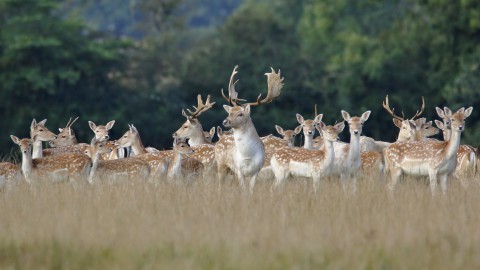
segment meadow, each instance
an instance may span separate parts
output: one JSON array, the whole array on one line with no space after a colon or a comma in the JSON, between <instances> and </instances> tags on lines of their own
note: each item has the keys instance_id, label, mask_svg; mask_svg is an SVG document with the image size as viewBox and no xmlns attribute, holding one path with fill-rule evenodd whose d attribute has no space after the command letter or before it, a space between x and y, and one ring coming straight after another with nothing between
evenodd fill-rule
<instances>
[{"instance_id":1,"label":"meadow","mask_svg":"<svg viewBox=\"0 0 480 270\"><path fill-rule=\"evenodd\" d=\"M322 182L318 193L312 193L311 182L301 179L290 179L282 189L270 192L271 180L259 180L253 194L242 192L235 181L228 180L220 183L209 176L188 182L175 183L132 183L81 185L40 183L30 186L23 184L3 190L0 195L0 269L480 269L480 187L472 178L465 187L455 180L450 181L447 193L431 196L426 179L403 179L391 197L383 180L362 179L355 194L344 192L337 178Z\"/></svg>"}]
</instances>

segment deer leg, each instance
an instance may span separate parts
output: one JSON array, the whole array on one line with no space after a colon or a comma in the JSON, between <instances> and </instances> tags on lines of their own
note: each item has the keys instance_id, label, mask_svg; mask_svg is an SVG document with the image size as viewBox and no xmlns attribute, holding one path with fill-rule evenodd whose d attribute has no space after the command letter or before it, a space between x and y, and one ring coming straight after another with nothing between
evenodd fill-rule
<instances>
[{"instance_id":1,"label":"deer leg","mask_svg":"<svg viewBox=\"0 0 480 270\"><path fill-rule=\"evenodd\" d=\"M317 193L318 188L319 188L321 177L321 175L317 173L313 174L312 175L313 185L313 189L314 193Z\"/></svg>"},{"instance_id":2,"label":"deer leg","mask_svg":"<svg viewBox=\"0 0 480 270\"><path fill-rule=\"evenodd\" d=\"M285 169L281 168L273 167L272 165L272 169L275 177L275 180L271 187L271 191L272 191L278 188L284 181L287 176L287 172Z\"/></svg>"},{"instance_id":3,"label":"deer leg","mask_svg":"<svg viewBox=\"0 0 480 270\"><path fill-rule=\"evenodd\" d=\"M391 168L390 171L390 180L389 189L392 194L394 190L399 178L401 177L402 173L402 172L401 168Z\"/></svg>"},{"instance_id":4,"label":"deer leg","mask_svg":"<svg viewBox=\"0 0 480 270\"><path fill-rule=\"evenodd\" d=\"M440 175L440 183L442 191L445 194L446 193L447 185L448 174L445 173L445 174Z\"/></svg>"},{"instance_id":5,"label":"deer leg","mask_svg":"<svg viewBox=\"0 0 480 270\"><path fill-rule=\"evenodd\" d=\"M250 179L249 188L251 194L253 194L253 189L255 185L256 181L256 178L258 174L253 175Z\"/></svg>"},{"instance_id":6,"label":"deer leg","mask_svg":"<svg viewBox=\"0 0 480 270\"><path fill-rule=\"evenodd\" d=\"M436 195L435 194L437 183L437 171L435 170L431 170L430 169L429 174L430 187L432 195Z\"/></svg>"}]
</instances>

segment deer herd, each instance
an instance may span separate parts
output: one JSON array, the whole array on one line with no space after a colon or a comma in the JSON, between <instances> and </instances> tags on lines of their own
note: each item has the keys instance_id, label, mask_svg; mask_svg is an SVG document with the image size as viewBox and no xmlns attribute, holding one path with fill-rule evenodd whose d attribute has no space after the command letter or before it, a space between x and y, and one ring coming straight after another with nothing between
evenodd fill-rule
<instances>
[{"instance_id":1,"label":"deer herd","mask_svg":"<svg viewBox=\"0 0 480 270\"><path fill-rule=\"evenodd\" d=\"M19 138L11 134L12 141L20 147L22 158L21 166L8 162L0 162L0 180L1 184L17 183L23 179L30 184L47 181L59 182L86 183L129 181L155 181L162 179L175 182L190 176L205 176L207 172L216 174L220 181L226 178L229 173L236 177L242 189L253 192L258 173L270 175L274 179L272 190L279 188L289 176L312 178L314 192L318 189L320 182L324 179L339 179L344 189L355 191L358 177L388 179L389 190L393 191L401 175L428 177L431 193L435 193L438 179L442 192L446 191L448 177L459 179L465 185L465 180L477 174L477 150L471 146L460 144L461 133L465 130L465 119L471 115L473 108L461 108L455 112L446 107L442 109L437 107L436 111L442 121L435 120L436 129L431 121L419 117L426 107L423 98L421 109L410 119L398 116L390 106L388 96L382 106L393 118L394 125L400 129L397 142L382 142L362 135L363 126L370 116L370 110L358 116L352 116L346 111L340 111L344 121L329 126L322 121L323 114L317 114L316 109L314 119L306 119L300 114L295 115L299 125L293 130L285 130L276 124L275 128L281 138L271 135L260 137L251 119L252 108L270 103L280 95L284 78L274 70L266 74L268 91L266 96L259 95L254 103L238 98L235 75L239 72L236 65L231 75L228 86L228 96L221 91L222 96L229 103L223 106L228 115L222 124L227 130L217 127L205 132L198 118L216 103L210 101L209 95L204 102L199 94L193 110L182 110L182 115L187 119L173 135L174 140L173 149L162 151L143 145L139 132L134 125L130 125L124 135L115 141L110 141L109 133L116 121L111 121L104 125L97 125L91 121L87 122L94 135L90 144L77 142L72 126L79 119L70 120L57 136L45 127L46 121L37 122L34 118L30 127L30 138ZM351 137L349 143L339 141L338 136L345 128L346 123ZM302 132L304 136L304 146L294 147L294 137ZM443 141L429 138L442 130ZM219 139L216 143L211 141L216 132ZM43 149L43 142L48 142L51 148Z\"/></svg>"}]
</instances>

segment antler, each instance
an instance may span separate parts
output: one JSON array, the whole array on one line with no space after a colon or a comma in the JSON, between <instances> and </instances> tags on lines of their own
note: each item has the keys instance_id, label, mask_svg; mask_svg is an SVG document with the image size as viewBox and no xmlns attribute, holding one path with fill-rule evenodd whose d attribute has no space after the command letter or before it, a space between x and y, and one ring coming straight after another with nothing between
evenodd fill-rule
<instances>
[{"instance_id":1,"label":"antler","mask_svg":"<svg viewBox=\"0 0 480 270\"><path fill-rule=\"evenodd\" d=\"M187 110L190 115L189 116L184 112L186 111L182 110L182 115L189 119L193 119L197 118L204 112L210 109L215 103L216 102L211 103L210 100L211 96L209 94L204 104L201 97L201 95L198 95L197 98L197 107L193 106L193 108L196 110L193 112L187 108Z\"/></svg>"},{"instance_id":2,"label":"antler","mask_svg":"<svg viewBox=\"0 0 480 270\"><path fill-rule=\"evenodd\" d=\"M230 105L235 106L246 106L248 105L253 106L257 106L263 104L270 103L274 99L280 95L283 86L283 82L284 78L281 77L280 70L276 74L273 68L271 68L272 72L270 73L264 73L267 77L268 92L266 97L263 99L261 99L261 93L258 97L256 102L251 103L239 104L239 102L245 102L246 100L238 98L238 93L235 88L235 84L239 81L237 79L234 83L234 76L238 73L237 69L239 68L237 64L234 69L230 78L229 85L229 97L227 98L224 93L222 88L221 90L223 98L228 101Z\"/></svg>"},{"instance_id":3,"label":"antler","mask_svg":"<svg viewBox=\"0 0 480 270\"><path fill-rule=\"evenodd\" d=\"M422 114L424 111L425 105L424 98L422 95L422 103L421 110L419 111L417 110L416 114L409 120L413 120Z\"/></svg>"},{"instance_id":4,"label":"antler","mask_svg":"<svg viewBox=\"0 0 480 270\"><path fill-rule=\"evenodd\" d=\"M261 93L258 97L256 102L254 103L248 103L248 105L252 106L256 106L264 104L269 103L272 101L281 94L281 88L282 90L284 84L283 83L284 78L281 77L280 71L279 69L277 74L275 71L271 66L272 73L264 73L267 77L268 91L267 96L262 100L260 100L261 96Z\"/></svg>"},{"instance_id":5,"label":"antler","mask_svg":"<svg viewBox=\"0 0 480 270\"><path fill-rule=\"evenodd\" d=\"M392 109L390 109L389 101L388 96L387 94L386 99L382 104L384 109L386 109L389 114L393 117L399 120L403 121L405 119L402 117L397 116L394 112L394 108Z\"/></svg>"},{"instance_id":6,"label":"antler","mask_svg":"<svg viewBox=\"0 0 480 270\"><path fill-rule=\"evenodd\" d=\"M79 119L78 115L71 123L70 120L71 122L71 117L69 120L66 126L66 128L71 128L71 126Z\"/></svg>"}]
</instances>

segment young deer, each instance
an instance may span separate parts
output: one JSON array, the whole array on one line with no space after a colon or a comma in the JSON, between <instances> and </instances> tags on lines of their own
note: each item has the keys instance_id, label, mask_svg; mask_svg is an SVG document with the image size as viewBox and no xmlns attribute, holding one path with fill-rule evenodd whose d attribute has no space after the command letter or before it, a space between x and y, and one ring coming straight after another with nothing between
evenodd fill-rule
<instances>
[{"instance_id":1,"label":"young deer","mask_svg":"<svg viewBox=\"0 0 480 270\"><path fill-rule=\"evenodd\" d=\"M222 91L222 95L232 107L227 105L223 106L229 116L223 121L223 125L233 129L233 141L226 139L230 136L225 136L218 141L215 146L215 157L217 164L219 179L223 179L229 169L235 173L243 189L245 186L245 181L249 181L249 188L252 193L255 184L256 178L264 163L265 153L265 147L257 132L253 123L250 117L251 107L264 104L269 103L279 96L283 85L283 79L280 74L280 71L276 74L272 67L272 73L266 73L268 88L268 94L263 100L260 95L255 103L250 103L240 104L241 99L238 98L238 93L235 89L234 77L237 72L238 66L235 66L229 81L229 97L227 98Z\"/></svg>"},{"instance_id":2,"label":"young deer","mask_svg":"<svg viewBox=\"0 0 480 270\"><path fill-rule=\"evenodd\" d=\"M194 150L184 141L175 141L173 149L173 157L168 163L168 167L166 170L166 174L168 179L178 178L182 176L185 176L190 173L198 173L202 171L203 167L202 163L191 163L190 167L191 165L196 167L189 169L194 169L189 171L185 170L181 165L185 163L184 161L188 155L194 153Z\"/></svg>"},{"instance_id":3,"label":"young deer","mask_svg":"<svg viewBox=\"0 0 480 270\"><path fill-rule=\"evenodd\" d=\"M334 155L333 142L338 141L338 134L341 133L345 126L343 122L339 123L334 126L325 126L322 121L316 127L323 134L324 138L325 150L311 150L304 148L284 148L277 151L274 154L271 161L271 165L275 176L275 181L272 187L272 189L281 185L289 175L296 176L300 176L312 178L314 191L316 192L319 182L322 178L330 175L334 160Z\"/></svg>"},{"instance_id":4,"label":"young deer","mask_svg":"<svg viewBox=\"0 0 480 270\"><path fill-rule=\"evenodd\" d=\"M100 154L108 154L113 150L106 146L106 142L99 142L93 139L89 148L85 151L85 155L91 158L93 164L88 177L88 182L92 185L97 178L113 182L124 180L124 181L137 180L143 181L146 180L150 173L149 165L145 162L137 158L130 157L111 160L100 160Z\"/></svg>"},{"instance_id":5,"label":"young deer","mask_svg":"<svg viewBox=\"0 0 480 270\"><path fill-rule=\"evenodd\" d=\"M37 123L35 119L33 119L33 120L30 127L30 138L32 139L33 143L33 149L32 158L34 159L43 157L43 149L42 142L45 141L50 141L55 139L56 135L49 130L45 126L47 119L45 119Z\"/></svg>"},{"instance_id":6,"label":"young deer","mask_svg":"<svg viewBox=\"0 0 480 270\"><path fill-rule=\"evenodd\" d=\"M86 179L87 176L92 164L89 158L82 154L72 153L64 154L60 155L34 159L32 159L32 148L33 140L29 139L20 139L12 135L10 137L15 144L19 145L22 153L22 171L25 178L28 183L32 183L33 180L37 180L40 178L53 181L62 181L66 180L68 181L80 179Z\"/></svg>"},{"instance_id":7,"label":"young deer","mask_svg":"<svg viewBox=\"0 0 480 270\"><path fill-rule=\"evenodd\" d=\"M446 187L447 177L454 172L457 164L457 153L460 143L461 133L464 131L465 119L469 117L473 109L472 107L467 109L461 108L455 114L446 113L451 121L451 136L449 141L442 142L438 141L418 142L398 142L393 144L384 150L384 155L387 168L391 175L390 189L393 191L396 183L402 174L406 174L420 176L429 176L430 182L430 188L433 195L435 193L437 182L437 178L440 178L441 187L443 192L446 192Z\"/></svg>"},{"instance_id":8,"label":"young deer","mask_svg":"<svg viewBox=\"0 0 480 270\"><path fill-rule=\"evenodd\" d=\"M189 139L190 146L195 146L203 144L209 144L205 137L202 125L201 124L198 119L200 115L211 108L216 102L210 103L210 95L208 95L204 105L200 94L197 97L197 107L193 106L195 110L193 112L188 109L187 110L189 114L188 116L184 109L181 114L187 119L185 123L173 134L173 137L181 139Z\"/></svg>"},{"instance_id":9,"label":"young deer","mask_svg":"<svg viewBox=\"0 0 480 270\"><path fill-rule=\"evenodd\" d=\"M463 184L467 184L463 180L468 177L476 174L477 168L477 157L475 148L469 145L463 145L463 144L459 146L457 154L457 166L455 170L454 175L457 179L461 179ZM444 141L448 141L451 136L451 123L450 119L446 114L452 115L451 109L445 107L443 111L441 108L436 107L437 114L441 117L443 122L436 120L435 119L435 123L440 130L442 130L443 136Z\"/></svg>"},{"instance_id":10,"label":"young deer","mask_svg":"<svg viewBox=\"0 0 480 270\"><path fill-rule=\"evenodd\" d=\"M318 115L315 116L314 120L304 120L303 116L297 113L296 116L297 120L300 124L303 130L304 138L304 145L303 147L307 149L313 149L313 138L316 128L319 124L320 123L323 116L322 114Z\"/></svg>"},{"instance_id":11,"label":"young deer","mask_svg":"<svg viewBox=\"0 0 480 270\"><path fill-rule=\"evenodd\" d=\"M289 147L294 147L295 140L295 136L299 134L301 131L303 127L301 125L297 127L293 130L285 130L281 127L277 125L275 125L275 127L278 133L282 136L285 141L287 141ZM312 142L312 147L314 147L313 143Z\"/></svg>"},{"instance_id":12,"label":"young deer","mask_svg":"<svg viewBox=\"0 0 480 270\"><path fill-rule=\"evenodd\" d=\"M55 139L49 142L51 149L43 149L43 156L48 156L61 154L68 153L83 153L88 146L88 144L82 143L78 143L74 132L71 127L76 121L80 117L76 117L72 122L70 118L65 128L59 128L60 132Z\"/></svg>"},{"instance_id":13,"label":"young deer","mask_svg":"<svg viewBox=\"0 0 480 270\"><path fill-rule=\"evenodd\" d=\"M114 126L115 122L115 120L113 120L104 125L98 125L98 126L93 122L88 120L89 126L94 133L95 135L95 140L98 142L103 142L108 141L109 137L109 130Z\"/></svg>"},{"instance_id":14,"label":"young deer","mask_svg":"<svg viewBox=\"0 0 480 270\"><path fill-rule=\"evenodd\" d=\"M213 138L215 134L215 127L213 127L208 131L203 131L204 137L207 143L209 144L213 144Z\"/></svg>"}]
</instances>

